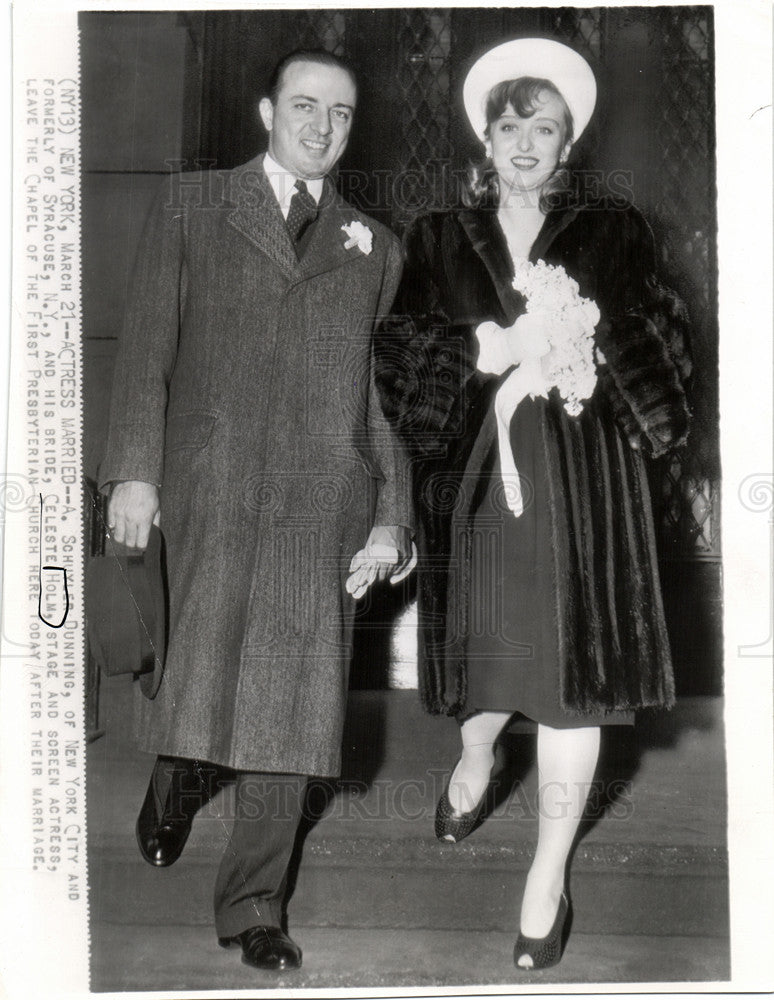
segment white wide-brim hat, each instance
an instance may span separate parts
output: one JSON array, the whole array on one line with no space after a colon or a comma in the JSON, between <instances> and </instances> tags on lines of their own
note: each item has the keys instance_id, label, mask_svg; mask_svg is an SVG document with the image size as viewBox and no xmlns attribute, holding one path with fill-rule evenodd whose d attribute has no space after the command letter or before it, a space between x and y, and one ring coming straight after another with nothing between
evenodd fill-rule
<instances>
[{"instance_id":1,"label":"white wide-brim hat","mask_svg":"<svg viewBox=\"0 0 774 1000\"><path fill-rule=\"evenodd\" d=\"M548 80L553 83L564 99L572 116L574 140L578 139L588 124L595 106L597 90L594 74L585 59L566 45L549 39L527 38L514 40L498 45L479 58L469 71L463 87L463 98L466 112L474 131L481 141L485 141L487 97L492 88L502 81L530 77Z\"/></svg>"}]
</instances>

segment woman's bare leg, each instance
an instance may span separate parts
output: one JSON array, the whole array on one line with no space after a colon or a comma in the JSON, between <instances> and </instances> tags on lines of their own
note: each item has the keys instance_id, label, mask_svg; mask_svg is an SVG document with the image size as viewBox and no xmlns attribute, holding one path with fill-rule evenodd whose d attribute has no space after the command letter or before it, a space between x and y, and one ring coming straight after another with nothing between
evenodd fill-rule
<instances>
[{"instance_id":1,"label":"woman's bare leg","mask_svg":"<svg viewBox=\"0 0 774 1000\"><path fill-rule=\"evenodd\" d=\"M528 937L541 939L551 930L564 886L567 861L585 806L598 759L600 740L600 727L554 729L544 725L538 725L538 795L539 817L538 842L535 855L527 877L521 910L521 933ZM526 956L516 961L523 967L531 967L532 960Z\"/></svg>"},{"instance_id":2,"label":"woman's bare leg","mask_svg":"<svg viewBox=\"0 0 774 1000\"><path fill-rule=\"evenodd\" d=\"M463 747L460 761L455 769L449 784L448 795L451 806L456 812L467 812L472 810L480 800L487 786L494 761L494 745L495 741L513 713L488 711L478 713L467 719L461 726L461 734Z\"/></svg>"}]
</instances>

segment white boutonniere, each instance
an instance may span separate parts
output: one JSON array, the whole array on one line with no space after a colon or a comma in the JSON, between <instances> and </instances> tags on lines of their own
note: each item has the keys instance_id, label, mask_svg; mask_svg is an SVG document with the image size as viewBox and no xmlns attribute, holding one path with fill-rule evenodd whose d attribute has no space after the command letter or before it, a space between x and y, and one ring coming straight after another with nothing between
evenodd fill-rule
<instances>
[{"instance_id":1,"label":"white boutonniere","mask_svg":"<svg viewBox=\"0 0 774 1000\"><path fill-rule=\"evenodd\" d=\"M345 244L345 249L350 249L356 246L366 255L370 254L372 250L373 234L369 228L359 221L355 220L349 224L341 227L346 234L348 238Z\"/></svg>"}]
</instances>

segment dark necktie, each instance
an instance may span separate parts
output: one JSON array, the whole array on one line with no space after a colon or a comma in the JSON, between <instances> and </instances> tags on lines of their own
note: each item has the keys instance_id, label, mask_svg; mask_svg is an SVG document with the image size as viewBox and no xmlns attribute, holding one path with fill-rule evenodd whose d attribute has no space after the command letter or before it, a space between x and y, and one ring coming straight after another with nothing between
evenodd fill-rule
<instances>
[{"instance_id":1,"label":"dark necktie","mask_svg":"<svg viewBox=\"0 0 774 1000\"><path fill-rule=\"evenodd\" d=\"M295 185L296 189L290 203L287 219L287 227L292 240L296 245L307 226L317 218L317 204L312 196L308 191L304 180L297 180Z\"/></svg>"}]
</instances>

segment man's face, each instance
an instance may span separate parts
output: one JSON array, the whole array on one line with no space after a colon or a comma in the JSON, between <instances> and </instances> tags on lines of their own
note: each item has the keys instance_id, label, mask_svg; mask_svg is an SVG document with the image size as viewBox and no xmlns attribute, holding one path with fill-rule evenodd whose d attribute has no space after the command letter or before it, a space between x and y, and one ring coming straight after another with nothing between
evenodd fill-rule
<instances>
[{"instance_id":1,"label":"man's face","mask_svg":"<svg viewBox=\"0 0 774 1000\"><path fill-rule=\"evenodd\" d=\"M276 162L298 177L308 180L322 177L332 169L344 153L351 128L356 100L356 88L349 74L338 67L300 61L291 63L283 72L275 105L267 97L261 100L259 109L264 125L269 132L269 153Z\"/></svg>"}]
</instances>

